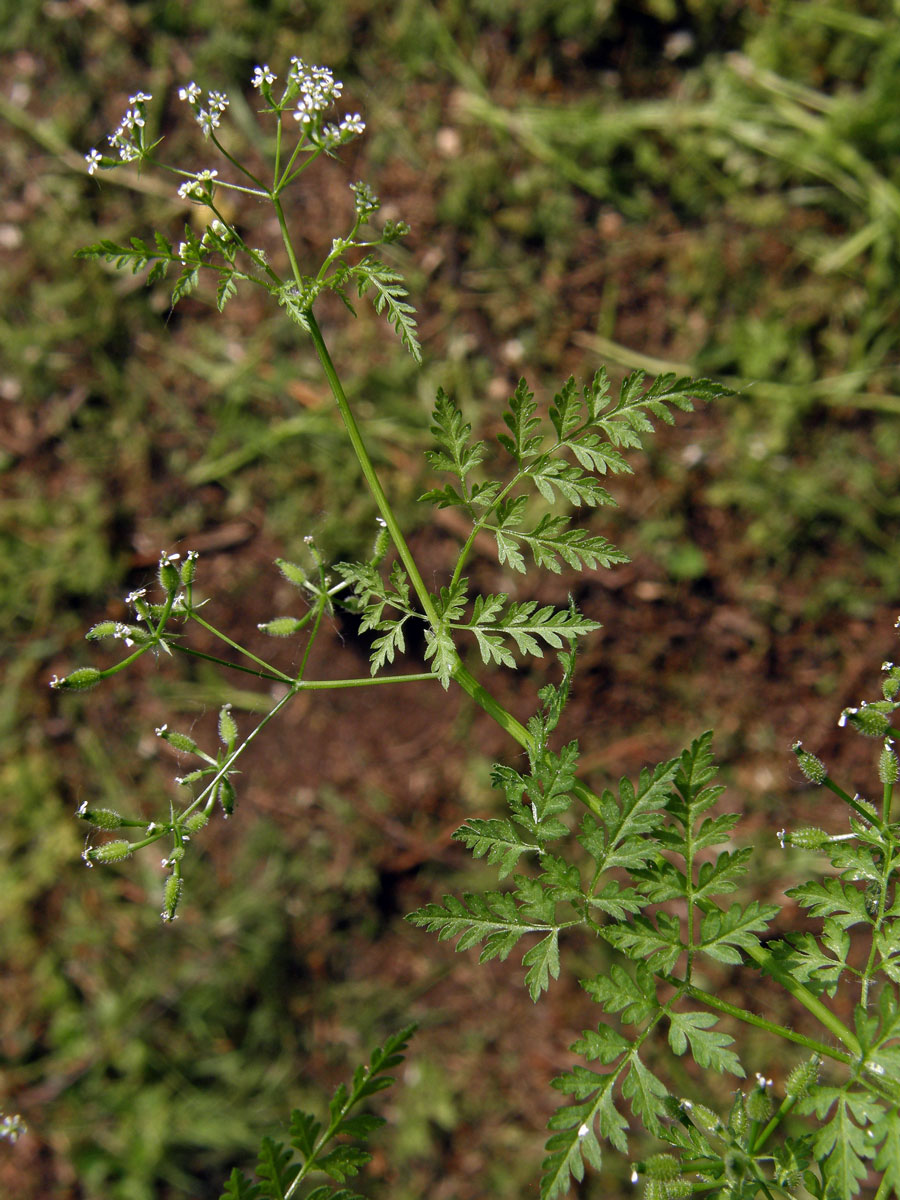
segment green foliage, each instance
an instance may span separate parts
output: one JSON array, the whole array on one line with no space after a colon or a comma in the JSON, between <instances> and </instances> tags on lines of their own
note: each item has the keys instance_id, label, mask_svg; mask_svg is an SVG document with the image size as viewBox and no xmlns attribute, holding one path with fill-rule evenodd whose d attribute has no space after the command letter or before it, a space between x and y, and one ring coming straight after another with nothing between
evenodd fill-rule
<instances>
[{"instance_id":1,"label":"green foliage","mask_svg":"<svg viewBox=\"0 0 900 1200\"><path fill-rule=\"evenodd\" d=\"M173 305L196 290L203 270L212 269L220 312L242 281L262 288L312 342L364 479L384 522L369 561L338 564L334 584L311 540L312 570L279 559L282 576L302 593L309 609L302 617L276 617L259 627L274 637L307 635L285 671L239 645L208 622L194 596L196 556L161 555L158 603L135 591L127 598L134 620L99 622L87 634L91 642L122 641L129 652L112 667L78 667L51 686L78 694L120 673L145 656L190 656L276 686L278 697L249 735L241 733L229 702L220 707L215 756L187 733L157 729L160 738L202 764L175 782L198 790L154 820L87 803L78 813L101 833L140 827L141 834L85 845L86 864L121 864L161 838L171 839L161 916L172 922L182 899L185 854L218 803L227 818L234 812L236 762L268 724L302 691L426 681L462 687L520 743L528 770L497 764L491 781L504 797L508 815L468 818L455 838L497 870L501 886L427 903L408 918L464 951L478 944L481 962L522 951L525 987L536 1004L559 976L570 942L612 950L612 966L580 980L600 1016L571 1048L581 1061L552 1084L568 1098L551 1119L540 1195L554 1200L603 1163L604 1143L625 1155L636 1138L652 1139L654 1151L634 1165L652 1197L707 1191L736 1200L802 1187L823 1200L856 1196L874 1164L882 1173L882 1189L899 1190L900 917L894 879L900 856L891 804L898 771L892 741L900 673L888 663L881 698L845 710L841 723L878 743L882 809L836 785L820 759L794 746L803 773L847 804L850 834L798 830L796 845L827 857L829 873L788 893L820 927L773 940L768 929L781 908L742 894L753 850L733 845L737 816L715 810L722 796L707 732L679 755L596 795L579 779L579 743L551 746L573 683L576 640L598 628L575 609L470 592L466 568L480 533L493 535L499 566L527 575L529 564L560 574L563 564L580 571L625 560L610 542L572 523L571 509L595 509L613 503L598 477L630 471L623 453L694 401L732 394L725 385L665 371L648 387L641 371L628 376L614 400L605 370L579 391L572 378L555 395L545 422L524 379L509 399L495 457L442 389L436 398L430 466L454 481L424 494L438 509L453 508L471 525L442 586L429 590L379 478L313 311L327 290L348 304L347 285L367 293L417 362L422 357L406 289L395 269L360 251L393 243L406 227L389 221L371 242L357 235L379 204L365 184L354 184L356 220L312 275L302 273L286 224L281 194L321 154L330 154L361 130L358 116L326 126L320 112L339 93L329 72L293 61L280 101L260 66L255 82L278 129L271 187L225 152L245 182L213 184L211 172L188 172L182 196L212 216L201 239L188 227L176 252L165 237L98 242L83 253L160 281L177 261ZM367 1151L336 1138L366 1138L380 1121L351 1109L392 1082L384 1073L401 1062L410 1028L390 1040L332 1098L326 1125L298 1108L291 1116L288 1144L263 1137L253 1180L235 1168L222 1198L289 1197L317 1169L332 1181L306 1192L307 1200L355 1200L344 1184L370 1159ZM515 668L519 659L559 650L562 680L540 689L541 709L523 727L462 665L463 635L474 640L484 666ZM335 602L347 604L374 637L367 679L309 680L311 648ZM799 1045L814 1055L789 1076L777 1110L764 1077L725 1104L715 1076L745 1077L748 1068L722 1018L756 1027L779 1049ZM812 1036L725 1001L704 985L734 966L760 968L818 1023ZM222 214L215 188L234 188L272 205L290 270L283 278ZM157 145L126 120L112 139L125 160L151 165ZM406 649L410 621L423 629L425 672L382 674ZM192 647L176 622L221 640L240 663ZM225 105L211 95L206 110L188 98L205 135L212 136ZM297 104L298 144L283 156L283 118ZM840 991L855 1000L852 1023L822 1000ZM92 153L89 171L116 164ZM710 1106L679 1093L698 1090Z\"/></svg>"},{"instance_id":2,"label":"green foliage","mask_svg":"<svg viewBox=\"0 0 900 1200\"><path fill-rule=\"evenodd\" d=\"M395 1082L387 1073L400 1064L415 1026L410 1026L388 1038L384 1045L374 1050L368 1064L356 1068L350 1085L340 1084L329 1103L329 1120L325 1126L311 1114L296 1109L291 1113L289 1147L268 1137L262 1138L256 1169L257 1181L252 1181L238 1169L234 1168L220 1200L287 1200L295 1194L309 1200L362 1200L357 1193L325 1183L303 1192L297 1190L310 1174L321 1173L340 1185L356 1175L371 1159L371 1154L362 1148L336 1139L346 1137L364 1140L384 1123L384 1119L365 1112L353 1113L354 1108Z\"/></svg>"}]
</instances>

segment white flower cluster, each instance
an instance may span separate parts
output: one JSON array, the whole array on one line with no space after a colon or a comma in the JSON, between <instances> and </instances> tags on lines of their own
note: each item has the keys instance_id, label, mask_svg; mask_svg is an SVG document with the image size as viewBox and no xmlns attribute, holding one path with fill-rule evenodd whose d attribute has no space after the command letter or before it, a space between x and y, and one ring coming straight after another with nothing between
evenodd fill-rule
<instances>
[{"instance_id":1,"label":"white flower cluster","mask_svg":"<svg viewBox=\"0 0 900 1200\"><path fill-rule=\"evenodd\" d=\"M299 91L300 95L293 118L307 126L315 121L317 114L326 110L343 92L343 83L334 79L332 71L328 67L309 66L296 56L291 58L291 65L288 75L288 88L293 91Z\"/></svg>"},{"instance_id":2,"label":"white flower cluster","mask_svg":"<svg viewBox=\"0 0 900 1200\"><path fill-rule=\"evenodd\" d=\"M308 132L315 142L327 149L343 144L364 131L365 125L359 113L347 113L339 124L331 123L321 127L321 116L343 93L343 83L335 79L332 71L328 67L308 65L296 56L292 58L282 104L294 102L293 117ZM251 84L268 96L268 87L276 78L266 63L255 68Z\"/></svg>"},{"instance_id":3,"label":"white flower cluster","mask_svg":"<svg viewBox=\"0 0 900 1200\"><path fill-rule=\"evenodd\" d=\"M380 206L380 201L369 185L361 181L349 185L350 189L354 194L355 200L355 206L357 214L364 217L378 210Z\"/></svg>"},{"instance_id":4,"label":"white flower cluster","mask_svg":"<svg viewBox=\"0 0 900 1200\"><path fill-rule=\"evenodd\" d=\"M126 163L140 158L144 150L143 132L146 119L145 106L152 99L152 95L139 92L129 97L129 107L116 130L108 136L109 143L118 153L119 161ZM85 157L89 175L93 175L98 167L118 165L114 159L104 157L93 147Z\"/></svg>"},{"instance_id":5,"label":"white flower cluster","mask_svg":"<svg viewBox=\"0 0 900 1200\"><path fill-rule=\"evenodd\" d=\"M202 92L200 87L192 81L179 89L178 98L191 104L196 121L200 126L204 136L209 137L215 129L219 127L222 115L230 102L223 92L213 91L208 92L205 106L201 105Z\"/></svg>"},{"instance_id":6,"label":"white flower cluster","mask_svg":"<svg viewBox=\"0 0 900 1200\"><path fill-rule=\"evenodd\" d=\"M202 203L209 197L211 198L214 186L212 182L218 175L218 171L206 169L196 174L194 178L187 180L178 187L178 197Z\"/></svg>"},{"instance_id":7,"label":"white flower cluster","mask_svg":"<svg viewBox=\"0 0 900 1200\"><path fill-rule=\"evenodd\" d=\"M27 1127L20 1114L10 1114L0 1113L0 1138L8 1141L11 1143L15 1143L21 1135L27 1132Z\"/></svg>"}]
</instances>

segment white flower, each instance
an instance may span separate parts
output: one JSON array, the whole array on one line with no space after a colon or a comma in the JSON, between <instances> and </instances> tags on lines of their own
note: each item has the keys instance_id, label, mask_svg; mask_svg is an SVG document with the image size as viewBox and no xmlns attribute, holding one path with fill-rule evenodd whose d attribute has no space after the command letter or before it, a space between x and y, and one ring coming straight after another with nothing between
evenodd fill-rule
<instances>
[{"instance_id":1,"label":"white flower","mask_svg":"<svg viewBox=\"0 0 900 1200\"><path fill-rule=\"evenodd\" d=\"M179 99L188 101L193 105L201 94L201 90L197 84L192 81L187 85L179 89L178 95Z\"/></svg>"},{"instance_id":2,"label":"white flower","mask_svg":"<svg viewBox=\"0 0 900 1200\"><path fill-rule=\"evenodd\" d=\"M139 92L129 98L129 104L133 105L146 103L152 100L152 94L146 94L142 92Z\"/></svg>"},{"instance_id":3,"label":"white flower","mask_svg":"<svg viewBox=\"0 0 900 1200\"><path fill-rule=\"evenodd\" d=\"M87 166L88 174L93 175L102 162L101 154L94 148L84 156Z\"/></svg>"},{"instance_id":4,"label":"white flower","mask_svg":"<svg viewBox=\"0 0 900 1200\"><path fill-rule=\"evenodd\" d=\"M209 137L214 129L218 128L220 124L221 110L213 110L209 112L200 108L196 114L196 118L197 122L200 126L204 136Z\"/></svg>"},{"instance_id":5,"label":"white flower","mask_svg":"<svg viewBox=\"0 0 900 1200\"><path fill-rule=\"evenodd\" d=\"M359 113L346 114L340 125L341 131L359 135L363 133L365 129L365 123L363 122Z\"/></svg>"},{"instance_id":6,"label":"white flower","mask_svg":"<svg viewBox=\"0 0 900 1200\"><path fill-rule=\"evenodd\" d=\"M225 94L220 92L212 91L208 93L207 103L211 111L221 114L229 104L229 100Z\"/></svg>"},{"instance_id":7,"label":"white flower","mask_svg":"<svg viewBox=\"0 0 900 1200\"><path fill-rule=\"evenodd\" d=\"M251 81L252 86L260 90L264 84L270 85L275 81L276 77L267 64L255 66L253 77Z\"/></svg>"}]
</instances>

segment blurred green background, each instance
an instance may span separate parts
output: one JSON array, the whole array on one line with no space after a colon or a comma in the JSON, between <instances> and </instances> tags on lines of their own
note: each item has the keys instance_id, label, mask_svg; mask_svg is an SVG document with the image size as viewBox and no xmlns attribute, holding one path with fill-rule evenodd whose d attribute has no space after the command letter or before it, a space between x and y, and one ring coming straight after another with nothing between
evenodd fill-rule
<instances>
[{"instance_id":1,"label":"blurred green background","mask_svg":"<svg viewBox=\"0 0 900 1200\"><path fill-rule=\"evenodd\" d=\"M414 232L397 256L419 310L426 365L420 371L372 314L323 309L323 327L425 567L439 575L453 531L419 510L430 403L438 384L454 394L479 429L491 431L520 373L545 400L569 372L678 369L727 379L736 398L686 419L652 443L604 524L635 561L579 590L579 604L605 628L587 650L570 719L597 783L665 754L710 723L751 828L771 834L786 805L807 803L785 753L795 735L857 767L835 739L834 720L889 656L900 569L895 532L900 493L897 266L900 217L900 30L897 4L686 0L409 0L402 2L7 0L0 6L2 173L0 345L0 625L4 631L0 718L3 884L0 894L0 1108L23 1113L31 1132L15 1146L0 1145L0 1189L10 1196L129 1200L211 1197L297 1103L313 1107L377 1040L412 1017L423 1023L403 1079L384 1107L391 1120L366 1187L393 1198L533 1195L554 1075L590 1014L571 980L533 1011L514 963L484 968L402 924L409 908L485 878L448 840L468 811L491 812L487 764L510 748L466 707L425 690L403 701L385 731L383 701L320 698L288 719L250 766L235 822L207 830L176 926L159 923L161 873L154 855L109 871L84 870L76 808L85 800L150 815L166 802L175 768L152 735L162 720L209 735L224 684L207 670L153 665L88 697L50 694L48 677L96 660L81 634L98 619L124 616L123 594L151 579L160 549L197 548L214 621L242 639L294 597L279 591L271 559L296 557L311 531L328 557L358 553L370 543L374 520L312 356L282 315L241 296L221 316L200 296L169 312L164 292L71 257L80 245L164 227L175 237L186 215L165 178L86 174L82 155L117 125L132 91L151 91L168 159L211 165L173 95L189 79L230 92L236 145L254 118L247 83L257 62L283 73L291 54L332 66L370 128L343 163L322 167L291 212L312 260L329 244L351 180L364 177ZM350 674L366 670L353 628L330 632L327 653ZM614 1162L579 1195L626 1194L627 1166ZM509 705L528 716L540 670L505 688ZM477 568L496 591L515 585L487 560ZM245 729L259 703L247 694L235 708ZM547 582L546 600L565 603L566 579Z\"/></svg>"}]
</instances>

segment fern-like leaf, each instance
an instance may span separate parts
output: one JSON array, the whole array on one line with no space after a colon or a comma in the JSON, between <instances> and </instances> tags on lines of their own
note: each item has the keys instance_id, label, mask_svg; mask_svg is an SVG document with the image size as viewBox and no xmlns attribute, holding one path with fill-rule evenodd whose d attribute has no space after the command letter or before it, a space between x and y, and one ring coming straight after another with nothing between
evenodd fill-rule
<instances>
[{"instance_id":1,"label":"fern-like leaf","mask_svg":"<svg viewBox=\"0 0 900 1200\"><path fill-rule=\"evenodd\" d=\"M362 297L370 287L374 290L373 304L378 315L386 311L389 324L393 326L401 341L418 364L422 361L421 347L418 341L414 307L406 301L408 293L402 277L396 270L372 256L367 256L352 270L357 279L358 293Z\"/></svg>"}]
</instances>

